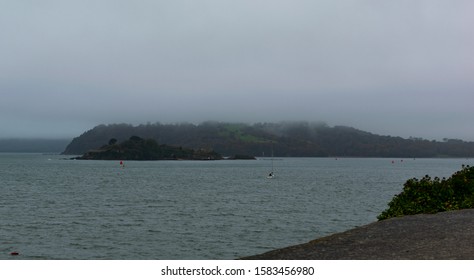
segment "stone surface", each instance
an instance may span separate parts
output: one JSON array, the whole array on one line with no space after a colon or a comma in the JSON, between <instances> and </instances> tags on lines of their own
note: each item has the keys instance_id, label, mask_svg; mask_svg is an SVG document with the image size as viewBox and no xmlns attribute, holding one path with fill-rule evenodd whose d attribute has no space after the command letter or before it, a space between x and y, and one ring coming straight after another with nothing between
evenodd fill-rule
<instances>
[{"instance_id":1,"label":"stone surface","mask_svg":"<svg viewBox=\"0 0 474 280\"><path fill-rule=\"evenodd\" d=\"M242 258L243 259L259 259L266 260L279 259L296 260L300 259L331 260L406 260L414 259L423 260L440 259L444 260L451 259L474 259L474 209L465 209L467 210L452 211L433 214L423 214L390 219L376 222L371 224L311 241L308 243L275 250L258 255Z\"/></svg>"}]
</instances>

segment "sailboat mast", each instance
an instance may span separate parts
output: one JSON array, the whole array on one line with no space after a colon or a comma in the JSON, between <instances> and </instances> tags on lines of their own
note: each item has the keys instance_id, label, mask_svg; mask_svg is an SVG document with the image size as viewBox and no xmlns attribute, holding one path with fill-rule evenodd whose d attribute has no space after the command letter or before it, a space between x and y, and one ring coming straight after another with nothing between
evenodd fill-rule
<instances>
[{"instance_id":1,"label":"sailboat mast","mask_svg":"<svg viewBox=\"0 0 474 280\"><path fill-rule=\"evenodd\" d=\"M273 163L274 158L273 143L273 141L271 141L272 146L271 147L271 171L267 177L267 178L271 179L274 178L274 161Z\"/></svg>"},{"instance_id":2,"label":"sailboat mast","mask_svg":"<svg viewBox=\"0 0 474 280\"><path fill-rule=\"evenodd\" d=\"M273 163L274 156L273 141L272 142L271 157L272 172L273 175L274 169L274 161Z\"/></svg>"}]
</instances>

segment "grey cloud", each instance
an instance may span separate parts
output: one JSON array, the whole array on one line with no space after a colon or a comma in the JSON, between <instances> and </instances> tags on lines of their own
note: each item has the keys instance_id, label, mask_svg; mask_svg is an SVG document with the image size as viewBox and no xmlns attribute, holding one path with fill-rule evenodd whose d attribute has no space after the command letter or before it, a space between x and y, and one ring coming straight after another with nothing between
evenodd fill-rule
<instances>
[{"instance_id":1,"label":"grey cloud","mask_svg":"<svg viewBox=\"0 0 474 280\"><path fill-rule=\"evenodd\" d=\"M236 121L308 120L351 125L377 133L432 138L452 137L474 140L474 134L468 130L473 87L474 50L473 18L470 13L474 8L471 1L324 1L285 1L281 0L235 1L216 0L194 1L12 1L0 3L0 35L8 43L0 45L0 89L1 95L0 112L2 137L17 135L33 136L31 132L55 135L70 133L74 136L99 123L124 122L140 123L160 121L164 122L217 120Z\"/></svg>"}]
</instances>

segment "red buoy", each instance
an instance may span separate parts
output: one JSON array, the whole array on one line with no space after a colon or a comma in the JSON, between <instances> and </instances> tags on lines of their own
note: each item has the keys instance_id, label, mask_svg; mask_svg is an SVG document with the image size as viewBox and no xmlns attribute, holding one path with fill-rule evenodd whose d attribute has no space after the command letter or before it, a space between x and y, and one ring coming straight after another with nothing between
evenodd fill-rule
<instances>
[{"instance_id":1,"label":"red buoy","mask_svg":"<svg viewBox=\"0 0 474 280\"><path fill-rule=\"evenodd\" d=\"M10 255L14 256L19 255L19 252L14 251L16 252L11 252Z\"/></svg>"}]
</instances>

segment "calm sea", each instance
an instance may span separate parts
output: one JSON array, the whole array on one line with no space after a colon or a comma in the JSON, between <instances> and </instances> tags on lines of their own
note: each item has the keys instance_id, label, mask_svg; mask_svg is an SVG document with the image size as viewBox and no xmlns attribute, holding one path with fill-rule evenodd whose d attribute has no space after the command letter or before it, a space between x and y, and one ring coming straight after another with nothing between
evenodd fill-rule
<instances>
[{"instance_id":1,"label":"calm sea","mask_svg":"<svg viewBox=\"0 0 474 280\"><path fill-rule=\"evenodd\" d=\"M253 161L183 161L125 162L125 169L117 161L86 161L64 160L64 156L32 154L0 154L0 259L232 259L300 243L376 221L376 216L384 210L393 196L400 192L406 179L427 175L445 177L462 168L462 164L474 164L472 159L384 159L330 158L283 158L274 160L276 179L266 179L271 167L270 159L260 159ZM19 252L20 256L10 256L13 251Z\"/></svg>"}]
</instances>

